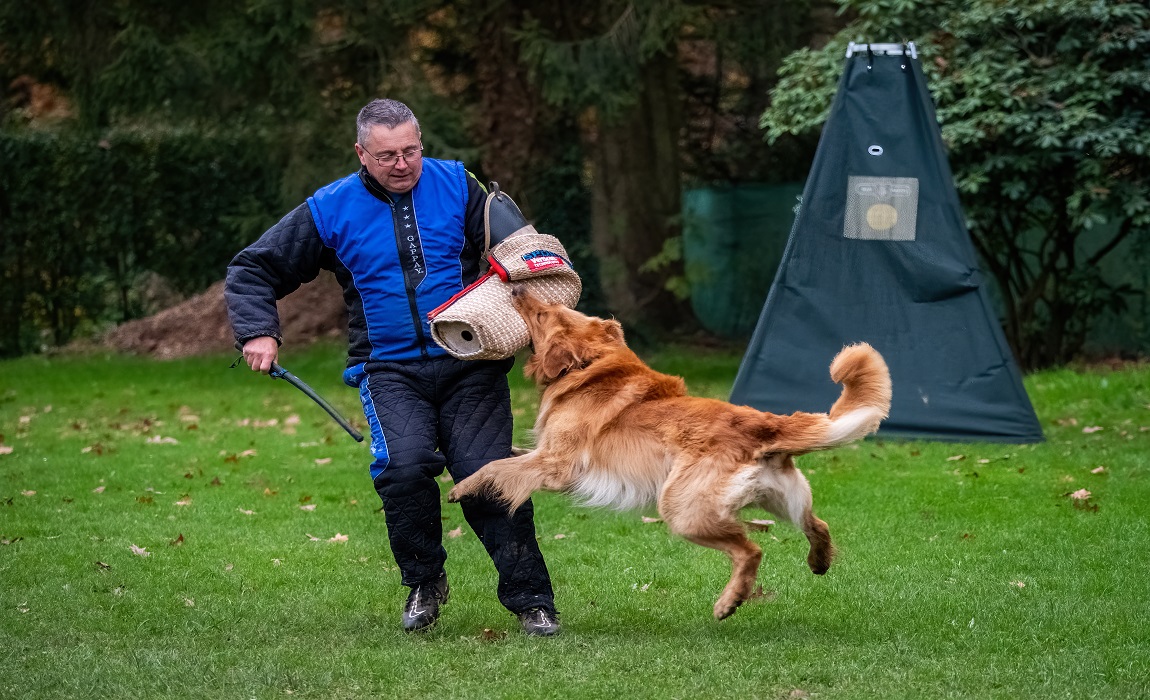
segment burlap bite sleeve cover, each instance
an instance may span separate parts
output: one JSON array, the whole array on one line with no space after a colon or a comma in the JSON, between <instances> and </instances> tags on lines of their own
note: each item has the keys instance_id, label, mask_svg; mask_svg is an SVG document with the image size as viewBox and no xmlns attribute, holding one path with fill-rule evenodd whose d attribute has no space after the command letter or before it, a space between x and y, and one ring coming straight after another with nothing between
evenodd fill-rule
<instances>
[{"instance_id":1,"label":"burlap bite sleeve cover","mask_svg":"<svg viewBox=\"0 0 1150 700\"><path fill-rule=\"evenodd\" d=\"M432 335L435 341L454 357L465 360L498 359L509 357L530 343L529 330L511 303L511 283L524 284L536 298L549 303L559 303L574 309L581 295L581 280L571 265L563 245L553 236L538 233L532 226L526 226L505 239L490 251L491 271L478 281L429 314Z\"/></svg>"}]
</instances>

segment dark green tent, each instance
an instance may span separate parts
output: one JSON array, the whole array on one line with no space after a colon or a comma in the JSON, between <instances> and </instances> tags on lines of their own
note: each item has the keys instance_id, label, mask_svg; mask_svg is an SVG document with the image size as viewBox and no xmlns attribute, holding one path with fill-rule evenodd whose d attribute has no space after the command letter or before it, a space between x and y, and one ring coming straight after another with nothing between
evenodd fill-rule
<instances>
[{"instance_id":1,"label":"dark green tent","mask_svg":"<svg viewBox=\"0 0 1150 700\"><path fill-rule=\"evenodd\" d=\"M1036 442L1044 437L989 299L955 190L932 103L912 45L851 45L843 76L824 127L787 246L734 385L731 401L778 413L827 411L842 389L829 379L828 366L835 353L847 344L864 340L881 352L891 369L894 396L890 415L879 435L928 439Z\"/></svg>"}]
</instances>

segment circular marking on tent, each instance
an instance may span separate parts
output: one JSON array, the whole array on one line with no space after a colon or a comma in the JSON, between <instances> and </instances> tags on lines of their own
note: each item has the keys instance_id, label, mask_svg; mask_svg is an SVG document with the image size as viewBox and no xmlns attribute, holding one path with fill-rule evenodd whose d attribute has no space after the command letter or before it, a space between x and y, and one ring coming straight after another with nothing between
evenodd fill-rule
<instances>
[{"instance_id":1,"label":"circular marking on tent","mask_svg":"<svg viewBox=\"0 0 1150 700\"><path fill-rule=\"evenodd\" d=\"M876 145L871 145L868 149L868 153L873 156L878 156L883 154L884 150L880 145L874 144Z\"/></svg>"},{"instance_id":2,"label":"circular marking on tent","mask_svg":"<svg viewBox=\"0 0 1150 700\"><path fill-rule=\"evenodd\" d=\"M897 222L898 216L897 210L891 205L884 203L877 203L868 208L866 214L867 223L872 229L879 230L887 230L894 227Z\"/></svg>"}]
</instances>

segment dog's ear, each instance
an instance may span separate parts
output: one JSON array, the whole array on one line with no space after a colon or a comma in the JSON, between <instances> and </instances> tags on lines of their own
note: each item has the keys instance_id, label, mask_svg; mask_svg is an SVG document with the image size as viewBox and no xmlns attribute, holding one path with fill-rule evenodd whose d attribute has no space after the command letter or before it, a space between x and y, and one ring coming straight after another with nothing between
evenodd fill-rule
<instances>
[{"instance_id":1,"label":"dog's ear","mask_svg":"<svg viewBox=\"0 0 1150 700\"><path fill-rule=\"evenodd\" d=\"M610 339L620 343L624 343L624 338L622 326L618 321L612 319L603 321L603 329L606 336Z\"/></svg>"},{"instance_id":2,"label":"dog's ear","mask_svg":"<svg viewBox=\"0 0 1150 700\"><path fill-rule=\"evenodd\" d=\"M574 346L568 339L558 338L547 344L545 348L536 348L536 352L530 359L525 367L526 373L542 384L548 384L554 381L568 371L579 366L582 361Z\"/></svg>"}]
</instances>

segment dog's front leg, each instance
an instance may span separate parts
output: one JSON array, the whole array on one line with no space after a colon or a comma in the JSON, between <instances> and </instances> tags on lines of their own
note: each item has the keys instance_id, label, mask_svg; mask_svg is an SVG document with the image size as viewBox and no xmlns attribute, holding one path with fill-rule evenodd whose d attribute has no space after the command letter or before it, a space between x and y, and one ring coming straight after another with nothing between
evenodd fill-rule
<instances>
[{"instance_id":1,"label":"dog's front leg","mask_svg":"<svg viewBox=\"0 0 1150 700\"><path fill-rule=\"evenodd\" d=\"M559 490L566 487L557 478L555 467L540 456L539 451L532 451L521 455L492 461L470 476L462 480L452 488L448 496L449 502L457 502L464 497L481 495L492 497L506 504L510 512L514 512L536 491L545 488Z\"/></svg>"}]
</instances>

